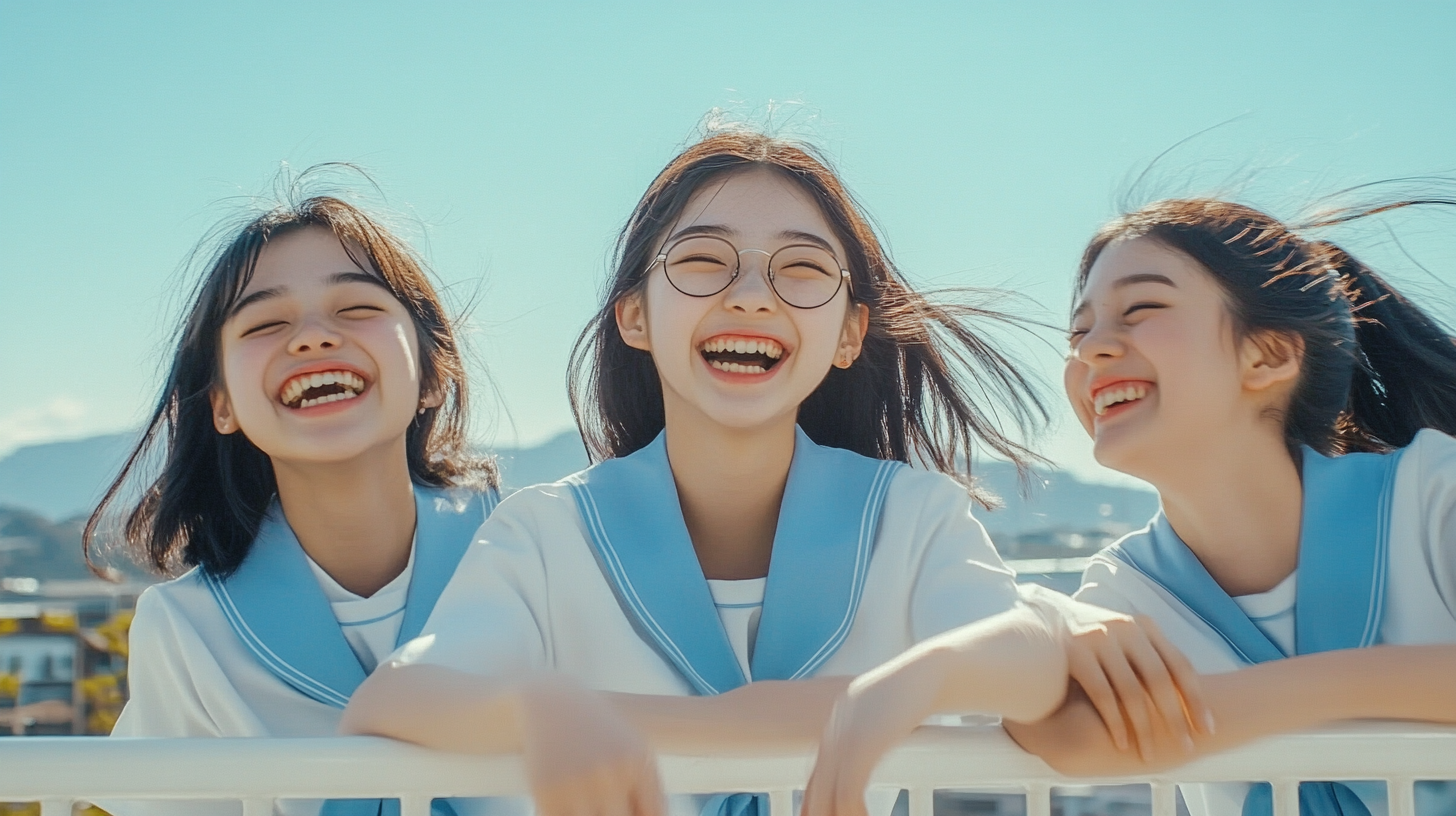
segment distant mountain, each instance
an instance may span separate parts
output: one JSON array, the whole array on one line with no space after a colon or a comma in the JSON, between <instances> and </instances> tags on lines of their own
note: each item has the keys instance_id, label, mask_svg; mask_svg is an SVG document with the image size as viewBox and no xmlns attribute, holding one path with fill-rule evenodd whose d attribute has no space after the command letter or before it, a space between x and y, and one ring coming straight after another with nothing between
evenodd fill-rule
<instances>
[{"instance_id":1,"label":"distant mountain","mask_svg":"<svg viewBox=\"0 0 1456 816\"><path fill-rule=\"evenodd\" d=\"M0 508L0 577L26 576L55 580L85 579L92 577L81 554L81 522L77 520L54 523L37 514L11 508Z\"/></svg>"},{"instance_id":2,"label":"distant mountain","mask_svg":"<svg viewBox=\"0 0 1456 816\"><path fill-rule=\"evenodd\" d=\"M41 444L20 448L0 460L0 505L27 509L53 520L64 519L89 513L120 468L136 439L134 433L122 433L68 441Z\"/></svg>"},{"instance_id":3,"label":"distant mountain","mask_svg":"<svg viewBox=\"0 0 1456 816\"><path fill-rule=\"evenodd\" d=\"M1113 534L1140 526L1157 511L1157 496L1149 490L1083 482L1062 471L1038 471L1024 497L1014 466L989 460L980 464L975 474L983 487L1000 497L1005 507L977 513L997 540L1042 531L1102 531ZM22 448L0 460L0 507L19 508L53 522L87 514L122 463L135 437L131 434L116 434L72 441L42 444ZM507 489L556 480L587 466L587 456L577 433L567 431L539 445L525 449L495 449Z\"/></svg>"}]
</instances>

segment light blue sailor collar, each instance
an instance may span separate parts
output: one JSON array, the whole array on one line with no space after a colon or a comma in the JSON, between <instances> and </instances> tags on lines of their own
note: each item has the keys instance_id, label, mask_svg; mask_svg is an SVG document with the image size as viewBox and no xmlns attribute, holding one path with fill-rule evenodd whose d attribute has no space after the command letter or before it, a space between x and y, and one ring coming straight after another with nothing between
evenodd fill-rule
<instances>
[{"instance_id":1,"label":"light blue sailor collar","mask_svg":"<svg viewBox=\"0 0 1456 816\"><path fill-rule=\"evenodd\" d=\"M1358 453L1329 458L1305 447L1302 472L1303 500L1295 613L1297 654L1370 646L1378 640L1384 605L1391 501L1401 449L1389 454ZM1107 551L1161 585L1219 634L1241 660L1250 665L1289 656L1250 620L1236 602L1222 590L1160 512L1145 530L1132 533Z\"/></svg>"},{"instance_id":2,"label":"light blue sailor collar","mask_svg":"<svg viewBox=\"0 0 1456 816\"><path fill-rule=\"evenodd\" d=\"M342 709L366 675L333 615L332 608L307 563L306 556L274 498L244 561L236 572L224 580L202 574L230 625L261 664L290 686L311 699ZM418 635L476 531L498 502L497 492L414 486L417 513L414 563L397 645Z\"/></svg>"},{"instance_id":3,"label":"light blue sailor collar","mask_svg":"<svg viewBox=\"0 0 1456 816\"><path fill-rule=\"evenodd\" d=\"M801 429L796 429L794 453L780 510L758 632L750 664L752 679L796 679L809 676L835 653L850 631L862 592L887 490L901 463L874 459L813 443ZM701 694L719 694L748 683L721 624L684 521L662 433L646 447L625 457L606 461L567 479L597 559L624 612L644 638Z\"/></svg>"}]
</instances>

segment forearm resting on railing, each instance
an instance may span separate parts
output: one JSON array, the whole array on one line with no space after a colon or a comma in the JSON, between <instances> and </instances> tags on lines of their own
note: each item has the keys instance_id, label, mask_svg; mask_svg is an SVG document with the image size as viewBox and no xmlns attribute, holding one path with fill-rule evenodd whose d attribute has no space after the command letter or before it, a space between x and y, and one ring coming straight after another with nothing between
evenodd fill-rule
<instances>
[{"instance_id":1,"label":"forearm resting on railing","mask_svg":"<svg viewBox=\"0 0 1456 816\"><path fill-rule=\"evenodd\" d=\"M482 677L435 665L384 665L380 666L355 692L340 721L340 733L385 736L437 749L471 753L499 754L520 752L524 744L524 683L519 680ZM545 694L556 681L549 677L540 677L529 684L535 693Z\"/></svg>"},{"instance_id":2,"label":"forearm resting on railing","mask_svg":"<svg viewBox=\"0 0 1456 816\"><path fill-rule=\"evenodd\" d=\"M1203 676L1203 690L1216 720L1213 734L1196 734L1189 745L1176 740L1165 729L1157 728L1146 760L1135 750L1117 751L1101 718L1081 691L1074 687L1063 706L1048 718L1034 723L1005 722L1006 731L1021 745L1064 774L1089 776L1120 775L1154 772L1178 766L1198 756L1231 748L1264 736L1300 730L1335 721L1353 719L1387 719L1456 723L1456 646L1386 646L1322 653L1269 662L1235 672Z\"/></svg>"}]
</instances>

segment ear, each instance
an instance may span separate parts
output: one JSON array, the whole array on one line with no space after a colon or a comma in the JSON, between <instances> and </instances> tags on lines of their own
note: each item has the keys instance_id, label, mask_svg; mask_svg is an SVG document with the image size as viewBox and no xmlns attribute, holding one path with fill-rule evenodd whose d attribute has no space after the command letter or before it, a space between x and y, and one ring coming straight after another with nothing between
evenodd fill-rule
<instances>
[{"instance_id":1,"label":"ear","mask_svg":"<svg viewBox=\"0 0 1456 816\"><path fill-rule=\"evenodd\" d=\"M858 303L850 303L835 360L834 365L840 368L849 368L861 353L869 322L869 311L867 305Z\"/></svg>"},{"instance_id":2,"label":"ear","mask_svg":"<svg viewBox=\"0 0 1456 816\"><path fill-rule=\"evenodd\" d=\"M640 292L634 292L623 296L616 303L614 307L618 331L623 340L629 347L650 352L651 346L647 328L647 318L645 304Z\"/></svg>"},{"instance_id":3,"label":"ear","mask_svg":"<svg viewBox=\"0 0 1456 816\"><path fill-rule=\"evenodd\" d=\"M222 388L215 388L210 391L210 399L212 410L214 426L218 433L226 435L236 432L239 428L232 409L230 400Z\"/></svg>"},{"instance_id":4,"label":"ear","mask_svg":"<svg viewBox=\"0 0 1456 816\"><path fill-rule=\"evenodd\" d=\"M1264 332L1245 338L1240 349L1242 382L1244 388L1249 391L1263 392L1281 385L1291 384L1299 377L1304 351L1303 338L1297 334L1278 332Z\"/></svg>"}]
</instances>

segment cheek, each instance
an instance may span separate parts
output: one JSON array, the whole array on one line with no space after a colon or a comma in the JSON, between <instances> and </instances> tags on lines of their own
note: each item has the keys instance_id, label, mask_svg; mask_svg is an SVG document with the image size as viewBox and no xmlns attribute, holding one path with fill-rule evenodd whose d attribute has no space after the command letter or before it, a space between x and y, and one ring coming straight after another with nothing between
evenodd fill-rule
<instances>
[{"instance_id":1,"label":"cheek","mask_svg":"<svg viewBox=\"0 0 1456 816\"><path fill-rule=\"evenodd\" d=\"M1088 370L1085 364L1069 357L1065 365L1063 383L1065 396L1082 426L1091 434L1093 427L1092 419L1087 413L1081 400L1076 397L1078 390L1086 386L1088 378Z\"/></svg>"}]
</instances>

